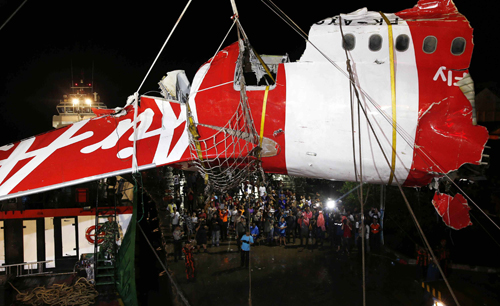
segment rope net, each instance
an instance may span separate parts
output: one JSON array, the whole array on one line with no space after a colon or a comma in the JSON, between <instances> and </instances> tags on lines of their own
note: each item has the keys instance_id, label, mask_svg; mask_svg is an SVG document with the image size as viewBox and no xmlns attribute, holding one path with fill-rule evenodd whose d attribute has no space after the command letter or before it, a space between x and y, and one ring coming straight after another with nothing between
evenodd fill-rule
<instances>
[{"instance_id":1,"label":"rope net","mask_svg":"<svg viewBox=\"0 0 500 306\"><path fill-rule=\"evenodd\" d=\"M244 42L240 41L240 52L237 67L237 82L240 86L240 99L235 112L223 128L194 122L192 118L190 109L188 107L188 116L190 120L190 154L199 173L204 177L207 184L205 191L206 195L211 190L223 193L237 186L254 174L263 174L260 158L259 136L256 130L249 106L246 91L244 71L252 63L245 61L253 51ZM203 135L212 135L200 140L199 130Z\"/></svg>"}]
</instances>

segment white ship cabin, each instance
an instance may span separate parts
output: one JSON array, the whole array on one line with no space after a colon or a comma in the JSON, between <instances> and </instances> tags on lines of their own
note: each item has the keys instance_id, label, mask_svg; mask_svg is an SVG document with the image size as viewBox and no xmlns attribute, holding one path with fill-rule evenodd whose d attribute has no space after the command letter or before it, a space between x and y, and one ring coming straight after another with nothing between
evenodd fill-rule
<instances>
[{"instance_id":1,"label":"white ship cabin","mask_svg":"<svg viewBox=\"0 0 500 306\"><path fill-rule=\"evenodd\" d=\"M58 128L66 126L82 120L91 119L97 116L92 112L92 108L99 109L107 109L107 107L104 103L100 101L98 93L88 93L85 91L91 91L91 84L87 84L90 86L83 86L77 83L72 88L76 93L63 96L63 100L61 100L56 109L57 109L58 115L53 115L53 127Z\"/></svg>"}]
</instances>

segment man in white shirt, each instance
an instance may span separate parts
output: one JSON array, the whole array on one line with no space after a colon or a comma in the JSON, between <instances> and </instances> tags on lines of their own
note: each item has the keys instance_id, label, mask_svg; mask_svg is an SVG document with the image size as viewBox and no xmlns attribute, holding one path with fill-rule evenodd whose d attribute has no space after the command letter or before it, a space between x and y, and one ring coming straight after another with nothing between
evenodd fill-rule
<instances>
[{"instance_id":1,"label":"man in white shirt","mask_svg":"<svg viewBox=\"0 0 500 306\"><path fill-rule=\"evenodd\" d=\"M174 211L171 215L172 224L172 228L175 229L177 225L179 225L180 216L179 212L178 212L176 207L174 207L173 210Z\"/></svg>"}]
</instances>

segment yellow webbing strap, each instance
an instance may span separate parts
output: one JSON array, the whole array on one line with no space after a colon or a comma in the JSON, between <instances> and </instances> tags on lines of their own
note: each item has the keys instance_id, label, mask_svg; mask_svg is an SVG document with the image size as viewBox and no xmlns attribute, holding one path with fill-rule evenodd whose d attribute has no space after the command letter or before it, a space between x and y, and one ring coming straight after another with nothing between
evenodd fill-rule
<instances>
[{"instance_id":1,"label":"yellow webbing strap","mask_svg":"<svg viewBox=\"0 0 500 306\"><path fill-rule=\"evenodd\" d=\"M262 149L263 138L265 121L266 110L268 95L269 90L269 86L266 86L263 103L261 121L260 134L260 138L259 147ZM259 152L259 156L260 158L260 154Z\"/></svg>"},{"instance_id":2,"label":"yellow webbing strap","mask_svg":"<svg viewBox=\"0 0 500 306\"><path fill-rule=\"evenodd\" d=\"M202 162L203 160L203 159L201 151L201 146L198 140L200 136L199 135L197 128L194 122L190 108L189 103L186 103L188 115L188 129L189 131L192 135L195 141L195 145L197 150L198 157Z\"/></svg>"},{"instance_id":3,"label":"yellow webbing strap","mask_svg":"<svg viewBox=\"0 0 500 306\"><path fill-rule=\"evenodd\" d=\"M392 150L391 167L391 171L389 180L388 185L392 184L395 169L396 157L396 140L397 136L396 123L397 125L396 118L396 89L395 78L394 57L393 34L392 30L392 26L389 20L383 12L379 12L386 23L388 27L389 44L390 66L391 88L392 110L392 122L393 126L392 139Z\"/></svg>"},{"instance_id":4,"label":"yellow webbing strap","mask_svg":"<svg viewBox=\"0 0 500 306\"><path fill-rule=\"evenodd\" d=\"M201 162L201 165L204 169L205 167L203 160L202 152L200 142L198 141L199 137L200 137L196 126L194 122L194 118L192 117L191 108L190 110L189 102L186 103L188 115L188 129L192 136L193 136L197 153L198 157ZM208 173L205 173L205 178L204 176L205 184L209 183L208 182L208 178L209 179Z\"/></svg>"}]
</instances>

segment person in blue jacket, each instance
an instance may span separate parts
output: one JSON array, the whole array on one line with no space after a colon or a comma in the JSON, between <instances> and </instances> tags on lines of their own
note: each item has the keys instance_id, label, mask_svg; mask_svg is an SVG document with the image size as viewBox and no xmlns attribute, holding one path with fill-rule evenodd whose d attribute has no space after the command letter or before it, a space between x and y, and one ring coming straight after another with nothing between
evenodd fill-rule
<instances>
[{"instance_id":1,"label":"person in blue jacket","mask_svg":"<svg viewBox=\"0 0 500 306\"><path fill-rule=\"evenodd\" d=\"M282 241L285 247L286 245L286 232L287 224L285 220L285 217L281 217L281 219L278 225L279 227L279 238L280 246Z\"/></svg>"},{"instance_id":2,"label":"person in blue jacket","mask_svg":"<svg viewBox=\"0 0 500 306\"><path fill-rule=\"evenodd\" d=\"M247 230L245 234L241 237L240 242L241 240L241 267L245 267L247 268L249 267L250 257L249 258L250 252L250 247L254 242L253 238L250 234L250 230Z\"/></svg>"},{"instance_id":3,"label":"person in blue jacket","mask_svg":"<svg viewBox=\"0 0 500 306\"><path fill-rule=\"evenodd\" d=\"M256 242L257 244L260 232L260 231L257 225L253 222L252 223L250 227L250 233L254 241L255 244Z\"/></svg>"}]
</instances>

